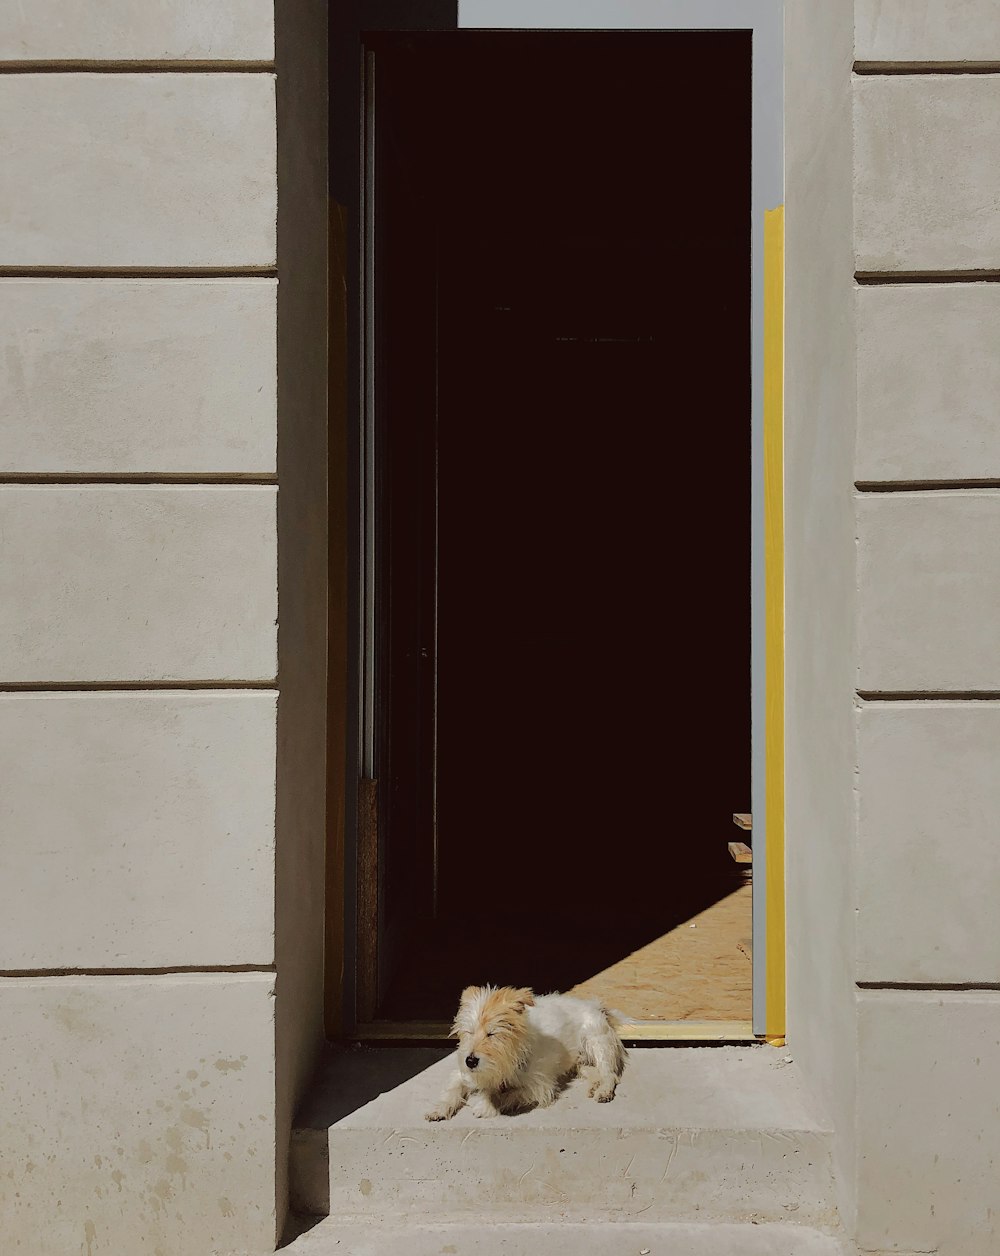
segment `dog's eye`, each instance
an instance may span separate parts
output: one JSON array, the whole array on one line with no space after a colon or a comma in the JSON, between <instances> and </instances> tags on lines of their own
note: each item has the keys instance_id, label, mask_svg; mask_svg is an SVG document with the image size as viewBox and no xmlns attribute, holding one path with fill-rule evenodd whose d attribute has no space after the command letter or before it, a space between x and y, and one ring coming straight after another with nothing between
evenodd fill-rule
<instances>
[{"instance_id":1,"label":"dog's eye","mask_svg":"<svg viewBox=\"0 0 1000 1256\"><path fill-rule=\"evenodd\" d=\"M487 1031L486 1037L491 1037L495 1036L495 1031Z\"/></svg>"}]
</instances>

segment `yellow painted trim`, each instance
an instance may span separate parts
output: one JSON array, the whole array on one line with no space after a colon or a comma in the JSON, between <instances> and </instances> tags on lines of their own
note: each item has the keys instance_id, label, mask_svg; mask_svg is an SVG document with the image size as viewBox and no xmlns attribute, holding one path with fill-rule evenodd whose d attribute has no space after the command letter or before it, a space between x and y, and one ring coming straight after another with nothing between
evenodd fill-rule
<instances>
[{"instance_id":1,"label":"yellow painted trim","mask_svg":"<svg viewBox=\"0 0 1000 1256\"><path fill-rule=\"evenodd\" d=\"M764 394L763 398L765 582L765 783L767 824L765 836L766 960L766 1038L783 1039L785 1032L785 869L784 846L784 564L783 541L783 386L784 364L784 206L765 212L764 235Z\"/></svg>"}]
</instances>

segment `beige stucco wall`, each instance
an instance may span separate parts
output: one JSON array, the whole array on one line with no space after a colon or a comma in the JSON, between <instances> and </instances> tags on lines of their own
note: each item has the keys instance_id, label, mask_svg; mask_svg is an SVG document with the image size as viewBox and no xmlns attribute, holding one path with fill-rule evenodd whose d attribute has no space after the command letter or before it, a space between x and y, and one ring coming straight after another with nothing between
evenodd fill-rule
<instances>
[{"instance_id":1,"label":"beige stucco wall","mask_svg":"<svg viewBox=\"0 0 1000 1256\"><path fill-rule=\"evenodd\" d=\"M260 1254L273 1250L284 1207L287 1128L322 1038L323 857L325 825L325 15L321 4L263 0L129 1L69 6L45 0L0 11L0 146L4 153L0 254L0 747L8 782L0 797L0 1050L5 1100L0 1127L0 1247L37 1256Z\"/></svg>"},{"instance_id":2,"label":"beige stucco wall","mask_svg":"<svg viewBox=\"0 0 1000 1256\"><path fill-rule=\"evenodd\" d=\"M981 70L999 55L1000 19L995 4L869 0L816 5L786 2L786 672L789 1042L835 1125L842 1217L863 1252L938 1251L944 1256L985 1256L1000 1249L1000 1125L993 1077L1000 1026L995 909L1000 883L994 831L1000 666L995 627L1000 609L1000 454L996 372L997 288L977 280L1000 272L1000 192L995 154L1000 76Z\"/></svg>"},{"instance_id":3,"label":"beige stucco wall","mask_svg":"<svg viewBox=\"0 0 1000 1256\"><path fill-rule=\"evenodd\" d=\"M268 1253L284 1208L287 1131L322 1037L326 698L326 6L313 0L248 0L115 1L90 10L41 1L1 15L0 138L6 156L0 240L0 750L11 783L0 798L0 1039L7 1102L0 1120L0 1217L6 1246L37 1255ZM788 954L789 1042L835 1126L842 1216L865 1250L993 1256L1000 1244L993 1194L1000 1149L995 1093L999 1020L995 749L1000 727L999 581L1000 509L996 285L973 281L1000 272L999 76L939 72L1000 57L1000 16L987 0L786 0L786 519ZM936 73L884 73L917 62Z\"/></svg>"},{"instance_id":4,"label":"beige stucco wall","mask_svg":"<svg viewBox=\"0 0 1000 1256\"><path fill-rule=\"evenodd\" d=\"M69 465L82 474L99 474L112 465L119 473L202 474L260 474L276 471L276 280L256 278L179 278L167 284L158 279L8 279L4 285L4 302L0 310L0 340L17 348L4 376L6 411L25 416L25 422L7 424L3 433L3 465L6 473L60 473Z\"/></svg>"},{"instance_id":5,"label":"beige stucco wall","mask_svg":"<svg viewBox=\"0 0 1000 1256\"><path fill-rule=\"evenodd\" d=\"M328 434L328 183L327 0L278 0L276 42L279 154L278 265L278 560L280 700L278 705L275 894L275 953L279 981L276 1014L277 1123L279 1152L276 1168L279 1217L287 1205L287 1154L295 1108L313 1074L324 1037L324 994L327 812ZM328 807L335 814L341 800L331 796Z\"/></svg>"},{"instance_id":6,"label":"beige stucco wall","mask_svg":"<svg viewBox=\"0 0 1000 1256\"><path fill-rule=\"evenodd\" d=\"M1000 55L1000 9L978 0L857 0L856 56L866 72L854 76L855 176L855 268L865 279L855 292L858 342L857 481L858 604L857 828L857 1149L858 1241L864 1251L935 1251L944 1256L986 1256L1000 1250L1000 1126L995 1077L1000 1029L996 906L1000 879L994 832L1000 679L998 551L1000 539L1000 477L994 284L969 282L1000 269L1000 187L995 160L1000 81L996 73L962 74L962 62L994 63ZM944 72L896 74L902 63L922 63Z\"/></svg>"},{"instance_id":7,"label":"beige stucco wall","mask_svg":"<svg viewBox=\"0 0 1000 1256\"><path fill-rule=\"evenodd\" d=\"M855 399L852 289L851 78L853 3L839 0L818 6L809 0L788 0L785 29L786 368L785 419L787 975L789 1043L836 1130L836 1162L841 1213L849 1225L853 1216L855 1044L853 903L854 891L853 703L855 555L852 486Z\"/></svg>"},{"instance_id":8,"label":"beige stucco wall","mask_svg":"<svg viewBox=\"0 0 1000 1256\"><path fill-rule=\"evenodd\" d=\"M856 0L856 57L860 63L886 63L891 66L909 63L925 64L990 63L1000 60L1000 31L996 19L996 7L992 0Z\"/></svg>"},{"instance_id":9,"label":"beige stucco wall","mask_svg":"<svg viewBox=\"0 0 1000 1256\"><path fill-rule=\"evenodd\" d=\"M98 3L68 5L65 0L32 0L32 4L6 4L0 12L0 58L7 62L166 61L217 63L239 61L272 62L275 42L273 0L124 0L102 0Z\"/></svg>"}]
</instances>

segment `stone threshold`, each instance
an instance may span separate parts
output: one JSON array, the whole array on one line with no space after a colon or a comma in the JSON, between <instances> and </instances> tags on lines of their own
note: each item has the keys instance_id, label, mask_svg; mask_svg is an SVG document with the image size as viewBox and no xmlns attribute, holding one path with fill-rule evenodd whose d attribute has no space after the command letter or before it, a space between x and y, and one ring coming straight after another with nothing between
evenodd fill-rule
<instances>
[{"instance_id":1,"label":"stone threshold","mask_svg":"<svg viewBox=\"0 0 1000 1256\"><path fill-rule=\"evenodd\" d=\"M451 1050L433 1047L332 1049L298 1118L292 1141L291 1178L293 1211L334 1217L339 1223L376 1219L458 1223L473 1218L502 1222L629 1220L740 1223L792 1222L825 1230L836 1227L830 1129L811 1104L798 1071L786 1054L764 1046L696 1048L634 1048L614 1103L596 1105L577 1081L549 1108L514 1117L478 1120L466 1109L450 1121L430 1125L423 1116L436 1100L451 1066Z\"/></svg>"}]
</instances>

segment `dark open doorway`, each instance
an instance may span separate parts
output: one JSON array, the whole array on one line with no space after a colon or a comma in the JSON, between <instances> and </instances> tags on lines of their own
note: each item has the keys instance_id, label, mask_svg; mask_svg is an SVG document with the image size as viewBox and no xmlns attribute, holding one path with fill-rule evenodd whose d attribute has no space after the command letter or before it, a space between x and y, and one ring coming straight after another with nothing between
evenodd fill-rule
<instances>
[{"instance_id":1,"label":"dark open doorway","mask_svg":"<svg viewBox=\"0 0 1000 1256\"><path fill-rule=\"evenodd\" d=\"M589 980L735 891L727 849L732 811L750 811L750 33L450 34L372 36L369 46L369 209L373 535L370 711L378 812L359 902L377 912L368 1000L376 1016L396 1020L446 1018L464 984L493 981L566 989Z\"/></svg>"}]
</instances>

